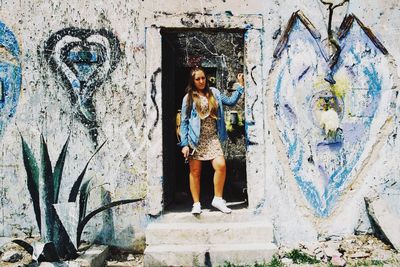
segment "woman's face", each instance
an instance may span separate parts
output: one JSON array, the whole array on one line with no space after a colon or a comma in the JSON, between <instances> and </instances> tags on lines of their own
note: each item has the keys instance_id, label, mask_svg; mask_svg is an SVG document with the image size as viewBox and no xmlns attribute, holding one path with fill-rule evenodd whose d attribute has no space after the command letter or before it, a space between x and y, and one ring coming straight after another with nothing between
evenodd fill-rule
<instances>
[{"instance_id":1,"label":"woman's face","mask_svg":"<svg viewBox=\"0 0 400 267\"><path fill-rule=\"evenodd\" d=\"M205 88L206 84L206 78L204 72L200 70L199 70L194 73L194 84L196 89L199 90L203 90Z\"/></svg>"}]
</instances>

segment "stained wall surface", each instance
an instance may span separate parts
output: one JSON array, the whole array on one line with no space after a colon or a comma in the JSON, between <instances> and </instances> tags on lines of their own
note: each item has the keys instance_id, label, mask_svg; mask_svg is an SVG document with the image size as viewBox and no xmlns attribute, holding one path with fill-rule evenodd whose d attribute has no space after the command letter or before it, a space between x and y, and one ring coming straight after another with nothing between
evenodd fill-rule
<instances>
[{"instance_id":1,"label":"stained wall surface","mask_svg":"<svg viewBox=\"0 0 400 267\"><path fill-rule=\"evenodd\" d=\"M90 163L85 176L92 179L87 210L92 210L108 201L141 198L145 201L119 206L96 216L84 229L84 239L123 247L141 249L145 227L154 219L148 213L149 202L163 193L149 190L153 178L147 172L154 164L147 159L148 151L160 149L151 145L150 138L163 139L151 128L157 125L147 112L155 102L150 101L162 88L152 88L146 73L146 58L162 53L149 45L146 33L153 26L148 22L172 16L177 17L185 29L207 27L207 22L191 21L194 15L215 17L216 25L220 17L234 21L237 16L258 16L262 18L261 53L254 55L250 49L245 54L262 62L261 75L253 77L252 69L246 69L246 90L250 90L254 84L263 88L257 99L263 108L251 113L252 105L247 105L245 114L258 117L261 122L263 146L256 147L262 156L251 160L265 169L264 175L250 177L249 182L258 181L263 187L261 201L250 207L269 215L275 227L275 238L280 244L317 239L320 235L345 234L369 229L364 200L365 196L399 195L399 144L397 133L399 122L398 84L400 53L399 45L400 9L397 0L373 1L350 0L350 4L336 8L331 25L342 50L334 67L329 66L334 51L330 48L327 29L328 11L320 1L229 1L172 1L35 1L21 0L17 1L1 1L0 12L0 206L0 236L20 236L39 233L28 187L22 152L21 136L25 139L40 165L40 135L44 135L53 168L65 142L70 137L59 193L59 202L66 202L73 184L96 149L106 142ZM346 15L354 19L340 28ZM336 84L325 81L330 73Z\"/></svg>"}]
</instances>

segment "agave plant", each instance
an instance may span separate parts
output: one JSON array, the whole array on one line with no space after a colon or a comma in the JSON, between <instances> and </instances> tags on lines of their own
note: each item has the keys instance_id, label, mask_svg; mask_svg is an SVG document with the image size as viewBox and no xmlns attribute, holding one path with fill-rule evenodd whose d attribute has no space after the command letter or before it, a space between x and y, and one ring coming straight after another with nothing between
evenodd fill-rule
<instances>
[{"instance_id":1,"label":"agave plant","mask_svg":"<svg viewBox=\"0 0 400 267\"><path fill-rule=\"evenodd\" d=\"M69 194L68 202L60 203L59 196L61 181L69 142L70 138L68 137L58 157L57 161L53 170L46 143L43 136L40 137L40 168L29 146L21 135L22 151L24 164L27 175L27 185L33 204L34 212L43 243L39 243L36 245L31 245L21 240L14 240L14 242L25 248L29 253L33 254L35 260L42 261L53 261L60 258L67 259L72 259L78 256L77 249L80 245L80 241L83 230L88 221L100 212L118 205L140 201L143 199L129 199L112 202L104 206L98 208L86 215L86 210L90 187L91 179L84 179L85 174L90 162L100 149L104 146L105 142L94 152L87 162L84 168L74 183ZM77 200L79 194L79 202Z\"/></svg>"}]
</instances>

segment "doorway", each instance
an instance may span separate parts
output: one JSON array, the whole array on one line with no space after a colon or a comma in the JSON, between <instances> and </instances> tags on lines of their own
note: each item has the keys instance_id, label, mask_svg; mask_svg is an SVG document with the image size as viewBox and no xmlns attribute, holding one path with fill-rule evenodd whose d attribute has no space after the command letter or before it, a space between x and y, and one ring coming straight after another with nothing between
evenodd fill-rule
<instances>
[{"instance_id":1,"label":"doorway","mask_svg":"<svg viewBox=\"0 0 400 267\"><path fill-rule=\"evenodd\" d=\"M162 78L161 82L162 88L162 126L163 172L163 209L169 211L186 211L190 210L192 203L189 185L189 166L185 163L178 146L179 138L176 131L176 118L180 110L186 87L190 68L196 66L200 66L204 68L210 86L216 87L223 93L228 96L235 90L232 86L235 82L237 73L244 72L244 31L236 29L232 30L199 30L195 29L187 30L167 29L162 27L161 31L162 51ZM227 177L224 190L224 197L228 202L235 203L237 208L247 207L246 147L245 128L245 99L243 95L234 107L224 107L225 117L228 133L228 140L223 145L227 166ZM209 208L213 195L213 168L209 162L205 162L202 169L201 184L201 200L203 208Z\"/></svg>"}]
</instances>

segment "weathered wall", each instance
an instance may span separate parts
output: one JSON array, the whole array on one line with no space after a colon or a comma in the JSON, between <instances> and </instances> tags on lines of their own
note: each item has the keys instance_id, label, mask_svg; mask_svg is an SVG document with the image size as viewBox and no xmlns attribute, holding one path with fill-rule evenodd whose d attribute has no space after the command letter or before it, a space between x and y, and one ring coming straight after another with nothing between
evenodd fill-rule
<instances>
[{"instance_id":1,"label":"weathered wall","mask_svg":"<svg viewBox=\"0 0 400 267\"><path fill-rule=\"evenodd\" d=\"M146 19L162 14L181 14L184 19L191 19L186 13L238 15L260 13L263 17L263 53L256 56L262 58L263 76L261 82L266 93L260 97L265 107L265 113L254 114L264 119L265 159L257 159L266 169L266 177L258 177L265 185L265 203L259 208L270 214L276 228L276 240L284 243L315 239L318 235L349 233L359 226L367 227L363 197L395 190L388 186L399 179L399 167L397 155L400 151L397 135L399 105L395 87L400 69L393 60L400 62L400 50L398 46L400 22L397 0L379 1L350 1L350 5L336 9L332 29L337 30L346 13L352 13L374 32L390 54L384 56L358 27L353 27L342 43L344 51L337 64L337 84L343 85L343 94L332 95L331 87L323 80L327 65L309 32L298 21L293 29L280 57L274 59L273 53L293 12L300 9L312 22L321 35L320 46L327 52L327 10L319 1L173 1L120 1L109 2L52 1L2 1L0 12L2 27L0 42L2 91L7 93L0 100L0 156L1 202L0 235L7 235L38 232L27 186L19 131L26 140L39 160L40 132L44 135L48 145L50 156L54 165L67 137L71 136L60 192L60 201L66 201L71 187L97 146L107 139L106 144L91 162L86 177L92 177L94 186L102 185L112 200L147 197L148 187L146 152L148 148L148 129L146 122L146 100L151 91L145 81L145 57L159 52L146 50L145 29ZM125 247L134 247L151 219L146 213L146 201L119 207L97 217L87 226L85 238ZM331 92L330 97L339 103L336 108L344 134L341 148L334 150L318 150L318 144L324 136L315 116L318 105L310 105L315 95L321 96L322 91ZM100 186L90 192L89 211L102 203Z\"/></svg>"}]
</instances>

